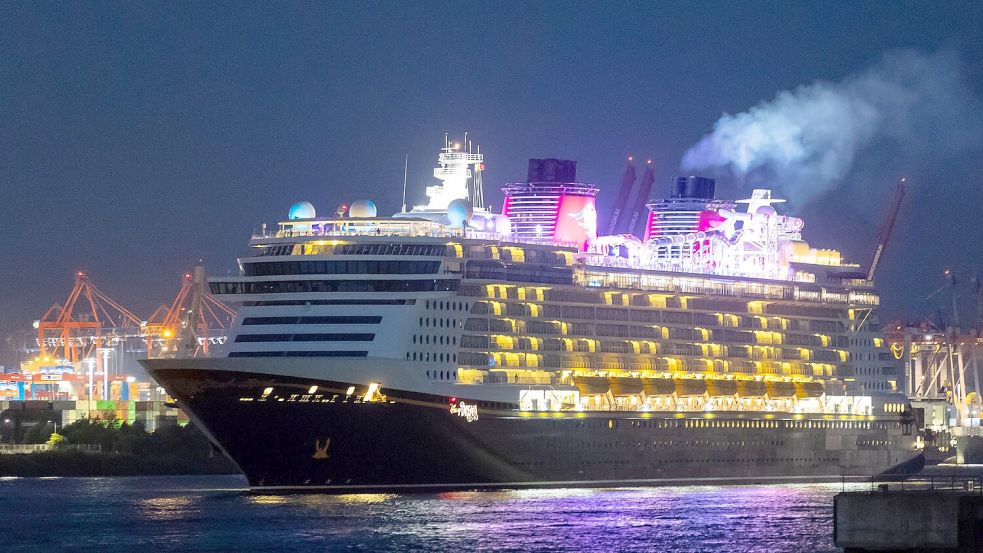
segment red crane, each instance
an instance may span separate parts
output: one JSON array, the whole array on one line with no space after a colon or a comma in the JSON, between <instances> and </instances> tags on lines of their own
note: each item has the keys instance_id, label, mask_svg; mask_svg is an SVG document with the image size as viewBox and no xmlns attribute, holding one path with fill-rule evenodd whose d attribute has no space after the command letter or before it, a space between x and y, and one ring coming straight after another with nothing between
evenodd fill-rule
<instances>
[{"instance_id":1,"label":"red crane","mask_svg":"<svg viewBox=\"0 0 983 553\"><path fill-rule=\"evenodd\" d=\"M895 194L889 209L887 217L882 227L869 269L867 277L868 281L873 282L877 267L883 252L887 245L893 230L902 201L905 195L905 189L906 179L902 178L899 182L896 189Z\"/></svg>"}]
</instances>

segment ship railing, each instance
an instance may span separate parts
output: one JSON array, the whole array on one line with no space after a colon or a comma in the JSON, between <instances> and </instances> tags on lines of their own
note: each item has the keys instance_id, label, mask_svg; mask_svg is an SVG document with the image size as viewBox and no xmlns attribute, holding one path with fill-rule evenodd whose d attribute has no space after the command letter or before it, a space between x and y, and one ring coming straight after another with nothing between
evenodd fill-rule
<instances>
[{"instance_id":1,"label":"ship railing","mask_svg":"<svg viewBox=\"0 0 983 553\"><path fill-rule=\"evenodd\" d=\"M51 444L0 444L0 454L25 454L50 451L55 449L64 450L70 450L86 452L100 452L102 449L100 444L70 444L55 446Z\"/></svg>"},{"instance_id":2,"label":"ship railing","mask_svg":"<svg viewBox=\"0 0 983 553\"><path fill-rule=\"evenodd\" d=\"M882 493L897 492L914 493L918 492L929 493L952 493L964 495L983 495L983 477L976 476L908 475L877 475L869 478L866 484L866 490L860 490L870 493Z\"/></svg>"},{"instance_id":3,"label":"ship railing","mask_svg":"<svg viewBox=\"0 0 983 553\"><path fill-rule=\"evenodd\" d=\"M496 241L504 241L506 237L498 233L468 229L464 233L459 229L438 230L434 229L390 228L380 227L371 227L357 228L350 230L282 230L275 232L255 233L251 238L256 239L287 238L319 238L324 237L335 238L374 237L412 237L435 238L466 238Z\"/></svg>"}]
</instances>

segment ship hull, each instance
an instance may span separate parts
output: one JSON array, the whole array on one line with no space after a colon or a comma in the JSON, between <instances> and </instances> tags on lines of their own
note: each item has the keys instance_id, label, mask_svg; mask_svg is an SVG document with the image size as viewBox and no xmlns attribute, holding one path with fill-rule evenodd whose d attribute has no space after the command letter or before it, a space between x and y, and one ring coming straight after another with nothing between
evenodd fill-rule
<instances>
[{"instance_id":1,"label":"ship hull","mask_svg":"<svg viewBox=\"0 0 983 553\"><path fill-rule=\"evenodd\" d=\"M923 462L909 444L911 438L889 424L796 424L791 421L729 418L724 413L711 420L684 418L672 413L607 412L591 413L521 413L488 403L384 389L365 400L365 385L249 372L219 370L150 368L152 374L227 455L235 461L255 488L299 488L337 492L398 489L446 489L516 487L649 485L703 482L719 483L838 479L847 476L916 472ZM460 408L460 402L475 406L477 411Z\"/></svg>"}]
</instances>

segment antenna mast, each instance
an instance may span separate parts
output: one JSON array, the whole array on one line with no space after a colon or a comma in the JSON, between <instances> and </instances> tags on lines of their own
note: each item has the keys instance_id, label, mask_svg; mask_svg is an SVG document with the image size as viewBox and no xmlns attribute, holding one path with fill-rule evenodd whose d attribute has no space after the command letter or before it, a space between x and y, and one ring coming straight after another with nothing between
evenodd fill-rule
<instances>
[{"instance_id":1,"label":"antenna mast","mask_svg":"<svg viewBox=\"0 0 983 553\"><path fill-rule=\"evenodd\" d=\"M404 214L407 210L406 197L407 182L408 168L408 153L404 159L404 174L402 196L402 211Z\"/></svg>"}]
</instances>

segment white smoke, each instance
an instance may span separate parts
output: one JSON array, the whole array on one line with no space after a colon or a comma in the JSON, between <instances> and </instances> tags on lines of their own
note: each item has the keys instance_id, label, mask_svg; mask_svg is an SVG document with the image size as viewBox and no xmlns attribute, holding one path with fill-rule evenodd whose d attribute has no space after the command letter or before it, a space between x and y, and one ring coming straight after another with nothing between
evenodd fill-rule
<instances>
[{"instance_id":1,"label":"white smoke","mask_svg":"<svg viewBox=\"0 0 983 553\"><path fill-rule=\"evenodd\" d=\"M729 174L739 183L771 188L788 198L794 206L800 206L835 187L851 175L851 171L863 156L882 145L895 156L900 164L942 160L954 154L979 147L983 126L983 111L963 77L958 57L949 51L928 55L908 50L886 54L881 61L864 72L837 82L820 81L776 94L775 98L736 115L725 114L715 123L713 133L707 135L685 153L681 164L684 171L703 171L718 176Z\"/></svg>"}]
</instances>

